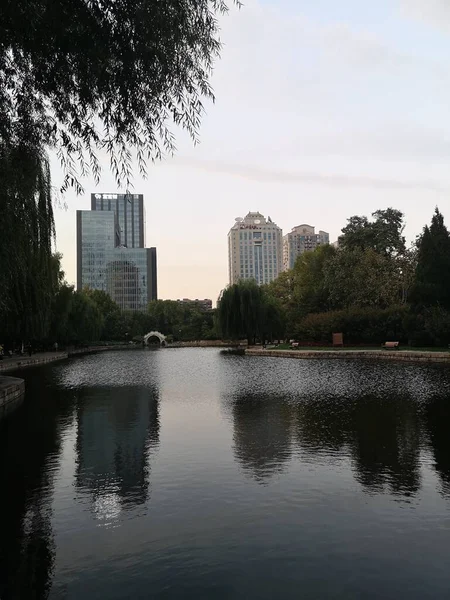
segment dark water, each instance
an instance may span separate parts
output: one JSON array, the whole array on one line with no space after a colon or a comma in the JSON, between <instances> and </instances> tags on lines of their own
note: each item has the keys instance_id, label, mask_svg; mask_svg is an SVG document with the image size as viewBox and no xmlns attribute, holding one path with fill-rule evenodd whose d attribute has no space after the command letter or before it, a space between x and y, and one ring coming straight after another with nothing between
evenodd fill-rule
<instances>
[{"instance_id":1,"label":"dark water","mask_svg":"<svg viewBox=\"0 0 450 600\"><path fill-rule=\"evenodd\" d=\"M221 356L217 350L167 349L159 351L111 352L22 372L27 382L26 401L0 424L0 600L41 598L68 599L329 599L439 599L450 598L450 371L449 367L336 361L317 361Z\"/></svg>"}]
</instances>

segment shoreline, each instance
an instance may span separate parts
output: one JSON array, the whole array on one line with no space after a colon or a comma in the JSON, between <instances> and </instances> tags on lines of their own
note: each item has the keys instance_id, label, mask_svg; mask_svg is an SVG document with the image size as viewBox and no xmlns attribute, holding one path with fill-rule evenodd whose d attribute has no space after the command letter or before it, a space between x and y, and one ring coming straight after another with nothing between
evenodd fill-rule
<instances>
[{"instance_id":1,"label":"shoreline","mask_svg":"<svg viewBox=\"0 0 450 600\"><path fill-rule=\"evenodd\" d=\"M355 359L378 360L394 360L406 362L425 362L450 363L450 352L428 352L409 350L332 350L282 350L270 349L246 348L244 352L248 356L258 356L288 358L303 359L318 359L322 358L333 359Z\"/></svg>"},{"instance_id":2,"label":"shoreline","mask_svg":"<svg viewBox=\"0 0 450 600\"><path fill-rule=\"evenodd\" d=\"M13 377L2 374L7 372L30 367L42 365L67 359L78 355L91 354L103 351L117 349L124 349L124 346L107 346L103 347L96 347L77 349L61 352L56 352L38 353L33 356L23 356L4 359L0 361L0 419L16 408L24 398L25 394L25 380L20 378Z\"/></svg>"},{"instance_id":3,"label":"shoreline","mask_svg":"<svg viewBox=\"0 0 450 600\"><path fill-rule=\"evenodd\" d=\"M184 341L168 343L164 348L170 349L171 348L213 348L218 347L218 348L241 347L239 348L247 347L247 344L242 342L236 342L217 340L200 340L196 341Z\"/></svg>"},{"instance_id":4,"label":"shoreline","mask_svg":"<svg viewBox=\"0 0 450 600\"><path fill-rule=\"evenodd\" d=\"M19 356L10 358L6 358L0 361L0 376L1 378L1 373L29 367L37 366L66 359L73 357L105 351L130 349L131 347L127 345L123 346L117 345L107 346L90 347L57 352L49 352L37 353L31 356Z\"/></svg>"},{"instance_id":5,"label":"shoreline","mask_svg":"<svg viewBox=\"0 0 450 600\"><path fill-rule=\"evenodd\" d=\"M25 393L25 382L23 379L6 376L2 376L0 379L0 419L17 407L21 400L23 400Z\"/></svg>"}]
</instances>

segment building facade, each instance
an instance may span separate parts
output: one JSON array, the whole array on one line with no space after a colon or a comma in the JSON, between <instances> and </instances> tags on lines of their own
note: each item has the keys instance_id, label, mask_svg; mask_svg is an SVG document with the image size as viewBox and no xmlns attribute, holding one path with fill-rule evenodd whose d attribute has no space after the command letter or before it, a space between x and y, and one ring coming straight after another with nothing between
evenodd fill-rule
<instances>
[{"instance_id":1,"label":"building facade","mask_svg":"<svg viewBox=\"0 0 450 600\"><path fill-rule=\"evenodd\" d=\"M128 201L125 195L97 194L91 196L91 206L95 206L92 211L77 210L77 289L80 290L86 287L107 292L122 310L144 310L150 301L157 299L157 272L156 249L143 247L144 230L143 198L140 194L131 204L131 218L127 219ZM137 208L135 213L133 207ZM128 246L123 242L127 241Z\"/></svg>"},{"instance_id":2,"label":"building facade","mask_svg":"<svg viewBox=\"0 0 450 600\"><path fill-rule=\"evenodd\" d=\"M314 250L319 246L325 244L329 244L329 233L320 230L318 234L315 233L315 227L305 224L292 228L292 231L285 235L283 239L283 269L286 270L293 268L298 257L305 252Z\"/></svg>"},{"instance_id":3,"label":"building facade","mask_svg":"<svg viewBox=\"0 0 450 600\"><path fill-rule=\"evenodd\" d=\"M143 194L103 194L97 193L91 195L91 211L112 211L116 214L120 236L120 244L128 248L145 248L145 212Z\"/></svg>"},{"instance_id":4,"label":"building facade","mask_svg":"<svg viewBox=\"0 0 450 600\"><path fill-rule=\"evenodd\" d=\"M184 298L177 300L177 302L186 306L197 309L203 312L207 312L212 310L212 299L192 299Z\"/></svg>"},{"instance_id":5,"label":"building facade","mask_svg":"<svg viewBox=\"0 0 450 600\"><path fill-rule=\"evenodd\" d=\"M269 283L277 278L282 269L282 230L268 216L267 220L260 212L249 212L245 218L237 218L235 223L228 233L228 248L229 278L230 284L235 284L240 280L253 279L260 285Z\"/></svg>"}]
</instances>

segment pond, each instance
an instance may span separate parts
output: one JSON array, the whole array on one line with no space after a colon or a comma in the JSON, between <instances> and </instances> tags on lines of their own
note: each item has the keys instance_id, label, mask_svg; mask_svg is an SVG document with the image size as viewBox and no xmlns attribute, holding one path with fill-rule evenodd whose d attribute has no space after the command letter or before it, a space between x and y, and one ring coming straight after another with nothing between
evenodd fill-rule
<instances>
[{"instance_id":1,"label":"pond","mask_svg":"<svg viewBox=\"0 0 450 600\"><path fill-rule=\"evenodd\" d=\"M27 393L22 405L0 422L0 600L35 599L249 599L450 598L450 369L445 365L392 364L352 360L299 360L259 357L224 356L216 349L166 349L105 352L15 373L26 379Z\"/></svg>"}]
</instances>

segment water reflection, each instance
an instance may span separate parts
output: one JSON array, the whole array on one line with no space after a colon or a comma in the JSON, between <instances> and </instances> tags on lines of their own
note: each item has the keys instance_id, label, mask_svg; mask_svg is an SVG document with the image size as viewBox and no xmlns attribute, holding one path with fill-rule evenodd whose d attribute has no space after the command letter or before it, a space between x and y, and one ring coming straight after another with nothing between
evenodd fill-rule
<instances>
[{"instance_id":1,"label":"water reflection","mask_svg":"<svg viewBox=\"0 0 450 600\"><path fill-rule=\"evenodd\" d=\"M414 495L420 488L420 476L419 465L421 430L417 405L411 397L401 397L394 395L387 398L359 398L352 412L349 424L352 438L352 452L355 464L355 477L368 490L376 492L381 491L404 495Z\"/></svg>"},{"instance_id":2,"label":"water reflection","mask_svg":"<svg viewBox=\"0 0 450 600\"><path fill-rule=\"evenodd\" d=\"M425 415L426 426L434 456L435 468L439 476L441 484L441 491L446 496L450 496L450 438L449 434L450 420L450 394L446 396L435 398L427 404Z\"/></svg>"},{"instance_id":3,"label":"water reflection","mask_svg":"<svg viewBox=\"0 0 450 600\"><path fill-rule=\"evenodd\" d=\"M48 391L50 381L49 370L42 369L38 377L33 377L35 369L26 372L27 397L25 403L16 411L0 422L0 480L2 484L0 498L0 599L5 600L15 600L23 598L46 598L51 585L55 559L55 545L52 527L52 513L51 504L54 482L59 463L62 436L71 423L73 414L73 402L69 399L64 403L60 403L57 395ZM37 400L45 397L45 412Z\"/></svg>"},{"instance_id":4,"label":"water reflection","mask_svg":"<svg viewBox=\"0 0 450 600\"><path fill-rule=\"evenodd\" d=\"M234 448L236 457L242 467L258 481L263 482L277 472L281 472L284 465L291 455L291 417L289 405L275 398L268 398L250 394L246 394L241 396L237 395L234 399L232 406L234 431Z\"/></svg>"},{"instance_id":5,"label":"water reflection","mask_svg":"<svg viewBox=\"0 0 450 600\"><path fill-rule=\"evenodd\" d=\"M331 364L328 373L319 373L324 365L304 364L304 378L300 380L299 371L288 370L273 363L273 369L260 369L257 379L252 373L244 373L242 367L253 363L234 360L234 380L228 379L230 389L223 389L224 404L232 419L235 458L237 462L259 482L268 481L274 474L283 472L296 460L328 465L348 460L355 479L367 493L385 493L404 497L415 496L421 487L421 450L430 439L444 492L450 494L450 447L447 433L450 414L449 382L443 370L413 366L414 382L422 384L417 390L407 377L404 385L399 386L399 365L366 366L359 364ZM247 391L249 380L254 392ZM315 369L315 380L310 376ZM305 378L309 389L304 389Z\"/></svg>"},{"instance_id":6,"label":"water reflection","mask_svg":"<svg viewBox=\"0 0 450 600\"><path fill-rule=\"evenodd\" d=\"M156 449L159 443L159 404L157 387L124 386L120 387L104 387L100 390L91 388L83 388L78 397L77 414L77 435L76 450L77 456L76 485L82 491L91 495L93 510L97 517L107 523L115 521L122 510L144 504L148 500L150 484L149 480L150 456Z\"/></svg>"},{"instance_id":7,"label":"water reflection","mask_svg":"<svg viewBox=\"0 0 450 600\"><path fill-rule=\"evenodd\" d=\"M446 522L450 500L450 371L445 367L422 366L223 357L213 350L195 350L107 353L23 373L29 379L25 404L0 424L0 599L57 598L196 597L297 598L299 588L307 598L432 598L448 598Z\"/></svg>"}]
</instances>

